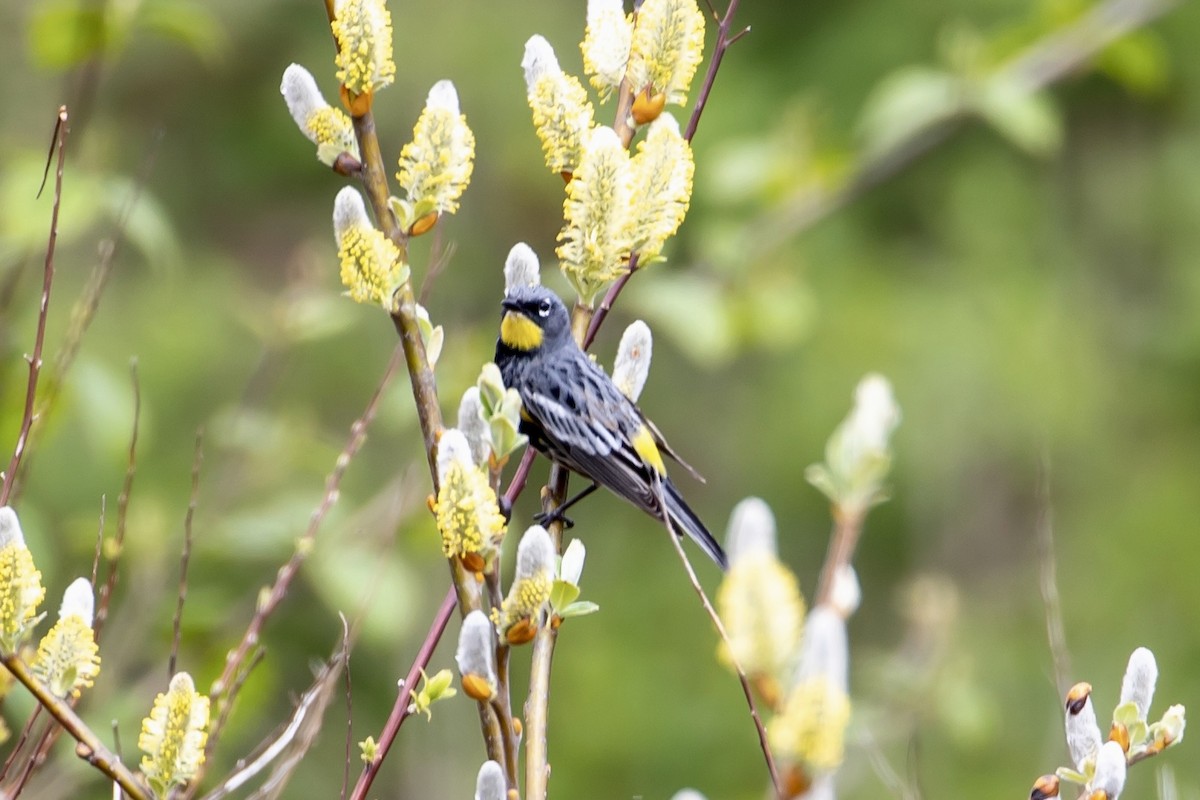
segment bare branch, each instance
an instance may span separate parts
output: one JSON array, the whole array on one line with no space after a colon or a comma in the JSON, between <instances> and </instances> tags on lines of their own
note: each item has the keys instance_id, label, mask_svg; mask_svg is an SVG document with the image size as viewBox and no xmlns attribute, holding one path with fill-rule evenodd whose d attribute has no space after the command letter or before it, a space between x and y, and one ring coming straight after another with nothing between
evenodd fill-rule
<instances>
[{"instance_id":1,"label":"bare branch","mask_svg":"<svg viewBox=\"0 0 1200 800\"><path fill-rule=\"evenodd\" d=\"M457 604L457 594L452 586L448 591L414 660L400 688L391 713L379 737L376 757L365 766L351 794L352 800L364 800L383 761L390 749L403 722L409 715L413 687L417 685L422 670L427 666Z\"/></svg>"},{"instance_id":2,"label":"bare branch","mask_svg":"<svg viewBox=\"0 0 1200 800\"><path fill-rule=\"evenodd\" d=\"M17 655L3 657L2 662L19 682L24 685L41 705L77 742L76 754L114 780L134 800L147 800L149 793L140 782L99 739L64 700L54 695L32 672L27 664Z\"/></svg>"},{"instance_id":3,"label":"bare branch","mask_svg":"<svg viewBox=\"0 0 1200 800\"><path fill-rule=\"evenodd\" d=\"M46 332L50 296L54 275L54 259L58 234L58 225L61 202L67 138L69 131L69 118L66 106L60 106L57 115L51 152L57 149L57 164L55 170L55 195L52 210L50 229L44 263L43 282L33 354L28 359L29 370L23 415L19 434L0 489L0 506L7 505L13 492L34 419L34 411Z\"/></svg>"},{"instance_id":4,"label":"bare branch","mask_svg":"<svg viewBox=\"0 0 1200 800\"><path fill-rule=\"evenodd\" d=\"M198 501L200 481L200 472L203 461L203 428L196 432L191 481L191 490L188 507L185 515L184 532L184 540L180 560L180 573L176 608L173 620L173 639L168 664L168 682L175 674L181 635L182 618L188 585L187 580L189 563L193 541L193 520Z\"/></svg>"}]
</instances>

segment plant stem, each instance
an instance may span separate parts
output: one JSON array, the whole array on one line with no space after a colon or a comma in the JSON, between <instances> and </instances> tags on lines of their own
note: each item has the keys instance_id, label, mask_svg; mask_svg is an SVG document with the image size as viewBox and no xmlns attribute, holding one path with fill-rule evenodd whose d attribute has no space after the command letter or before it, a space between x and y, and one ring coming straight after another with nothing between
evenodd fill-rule
<instances>
[{"instance_id":1,"label":"plant stem","mask_svg":"<svg viewBox=\"0 0 1200 800\"><path fill-rule=\"evenodd\" d=\"M415 658L400 689L392 710L379 739L375 758L367 763L351 794L351 800L364 800L379 769L409 711L412 698L412 690L418 683L423 669L427 666L457 604L456 590L450 587Z\"/></svg>"},{"instance_id":2,"label":"plant stem","mask_svg":"<svg viewBox=\"0 0 1200 800\"><path fill-rule=\"evenodd\" d=\"M0 491L0 506L7 505L17 479L17 475L34 420L34 410L47 324L50 295L55 271L54 267L65 160L65 149L69 128L69 117L66 106L59 106L51 152L57 151L57 160L55 170L55 190L50 229L44 262L43 282L33 354L28 358L29 373L26 388L25 404L19 433Z\"/></svg>"},{"instance_id":3,"label":"plant stem","mask_svg":"<svg viewBox=\"0 0 1200 800\"><path fill-rule=\"evenodd\" d=\"M820 574L813 607L830 604L836 577L839 571L850 565L860 536L865 515L864 511L848 511L836 506L833 511L834 528L829 547Z\"/></svg>"},{"instance_id":4,"label":"plant stem","mask_svg":"<svg viewBox=\"0 0 1200 800\"><path fill-rule=\"evenodd\" d=\"M78 716L65 700L54 695L31 671L26 663L17 655L7 655L2 660L3 664L21 684L25 686L40 704L77 742L76 752L80 757L112 779L134 800L148 800L150 794L133 773L119 761L116 755L103 744L96 735Z\"/></svg>"},{"instance_id":5,"label":"plant stem","mask_svg":"<svg viewBox=\"0 0 1200 800\"><path fill-rule=\"evenodd\" d=\"M730 32L733 18L740 0L730 0L725 13L719 22L717 39L712 58L709 63L684 135L685 139L690 142L694 137L701 116L705 108L725 53L732 44L749 30L749 27L731 37Z\"/></svg>"},{"instance_id":6,"label":"plant stem","mask_svg":"<svg viewBox=\"0 0 1200 800\"><path fill-rule=\"evenodd\" d=\"M548 754L548 709L552 660L557 638L557 629L548 623L539 627L532 644L530 687L525 706L526 790L525 800L545 800L550 769ZM543 510L548 512L561 505L566 499L569 471L556 464L551 467L549 481L543 495ZM563 522L559 520L551 524L548 529L554 543L556 552L561 552ZM586 312L578 305L576 309L577 317Z\"/></svg>"}]
</instances>

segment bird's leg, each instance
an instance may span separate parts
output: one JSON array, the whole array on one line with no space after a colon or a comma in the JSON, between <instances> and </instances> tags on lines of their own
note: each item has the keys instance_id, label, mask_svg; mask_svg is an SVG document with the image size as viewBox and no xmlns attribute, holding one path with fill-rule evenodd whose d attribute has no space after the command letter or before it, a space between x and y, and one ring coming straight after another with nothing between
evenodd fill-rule
<instances>
[{"instance_id":1,"label":"bird's leg","mask_svg":"<svg viewBox=\"0 0 1200 800\"><path fill-rule=\"evenodd\" d=\"M569 529L574 526L574 522L565 516L564 512L577 503L597 490L599 484L593 480L592 484L551 511L538 513L533 516L533 520L539 524L545 526L557 521L562 521L565 527Z\"/></svg>"}]
</instances>

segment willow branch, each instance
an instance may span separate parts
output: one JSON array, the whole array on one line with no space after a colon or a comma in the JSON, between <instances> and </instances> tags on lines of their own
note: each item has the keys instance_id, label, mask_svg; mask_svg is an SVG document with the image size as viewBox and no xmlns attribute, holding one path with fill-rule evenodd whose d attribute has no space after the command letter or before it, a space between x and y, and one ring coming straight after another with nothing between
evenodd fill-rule
<instances>
[{"instance_id":1,"label":"willow branch","mask_svg":"<svg viewBox=\"0 0 1200 800\"><path fill-rule=\"evenodd\" d=\"M496 696L488 703L500 729L499 753L493 754L489 746L489 758L498 762L504 767L508 786L515 789L519 784L518 736L514 727L511 705L511 690L509 668L511 648L502 636L498 638L494 654L497 680ZM485 575L491 614L499 614L504 598L497 561ZM499 470L493 472L493 486L499 481Z\"/></svg>"},{"instance_id":2,"label":"willow branch","mask_svg":"<svg viewBox=\"0 0 1200 800\"><path fill-rule=\"evenodd\" d=\"M861 532L865 516L865 511L847 510L837 506L833 509L834 527L829 546L820 574L813 607L827 605L831 602L833 589L838 573L851 564Z\"/></svg>"},{"instance_id":3,"label":"willow branch","mask_svg":"<svg viewBox=\"0 0 1200 800\"><path fill-rule=\"evenodd\" d=\"M391 318L401 342L425 449L434 493L438 490L436 459L437 442L443 427L436 382L418 326L417 305L411 276L394 292ZM389 203L391 193L372 112L351 116L359 146L361 165L360 176L364 190L376 221L383 233L397 246L402 258L407 258L408 234L401 229ZM466 571L457 559L450 559L449 566L453 586L462 617L482 606L480 587L473 574ZM380 761L386 756L397 730L407 715L407 688L397 703L405 707L398 712L394 709L385 732L392 734L381 739L374 769L369 764L355 792L365 792ZM503 758L502 739L506 729L511 731L511 720L499 720L487 705L480 708L482 733L490 754ZM326 2L327 14L332 22L332 5ZM439 638L444 625L434 627ZM406 688L416 679L411 674Z\"/></svg>"},{"instance_id":4,"label":"willow branch","mask_svg":"<svg viewBox=\"0 0 1200 800\"><path fill-rule=\"evenodd\" d=\"M50 229L44 262L43 281L33 353L27 360L29 370L23 414L19 434L0 489L0 506L8 505L34 420L34 411L46 332L49 304L54 275L54 259L58 234L58 225L61 202L67 138L69 131L69 118L66 106L60 106L57 114L52 151L57 151L57 161L55 169L55 190Z\"/></svg>"},{"instance_id":5,"label":"willow branch","mask_svg":"<svg viewBox=\"0 0 1200 800\"><path fill-rule=\"evenodd\" d=\"M748 27L731 36L732 22L740 0L730 0L725 13L718 24L718 33L713 55L709 63L684 135L689 143L693 138L706 105L724 56L729 47L749 31Z\"/></svg>"},{"instance_id":6,"label":"willow branch","mask_svg":"<svg viewBox=\"0 0 1200 800\"><path fill-rule=\"evenodd\" d=\"M366 764L351 794L351 800L365 800L373 781L401 726L410 713L413 688L418 684L422 671L429 663L457 604L456 594L452 586L448 591L440 607L399 691L391 713L379 738L375 757Z\"/></svg>"},{"instance_id":7,"label":"willow branch","mask_svg":"<svg viewBox=\"0 0 1200 800\"><path fill-rule=\"evenodd\" d=\"M78 716L65 700L56 696L35 676L24 661L16 655L8 655L1 660L4 665L21 684L25 686L40 704L77 742L76 753L80 757L112 779L134 800L148 800L150 794L133 773L119 761L115 754L104 745L96 735Z\"/></svg>"},{"instance_id":8,"label":"willow branch","mask_svg":"<svg viewBox=\"0 0 1200 800\"><path fill-rule=\"evenodd\" d=\"M40 717L42 706L36 705L23 725L21 733L0 770L0 781L4 780L12 767L17 761L26 744L30 741L30 736L36 722Z\"/></svg>"},{"instance_id":9,"label":"willow branch","mask_svg":"<svg viewBox=\"0 0 1200 800\"><path fill-rule=\"evenodd\" d=\"M557 628L549 624L539 626L532 645L529 692L525 703L525 746L526 754L525 783L526 787L525 800L545 800L550 770L547 733L551 667L557 636ZM543 510L549 512L563 504L567 494L569 471L556 464L551 467L549 480L542 497ZM557 551L561 552L563 522L557 519L548 529ZM582 307L576 306L577 322Z\"/></svg>"}]
</instances>

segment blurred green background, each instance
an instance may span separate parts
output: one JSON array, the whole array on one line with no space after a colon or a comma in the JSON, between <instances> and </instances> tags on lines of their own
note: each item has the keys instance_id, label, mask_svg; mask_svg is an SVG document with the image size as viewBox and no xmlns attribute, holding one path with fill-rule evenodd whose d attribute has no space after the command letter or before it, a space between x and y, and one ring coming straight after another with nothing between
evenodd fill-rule
<instances>
[{"instance_id":1,"label":"blurred green background","mask_svg":"<svg viewBox=\"0 0 1200 800\"><path fill-rule=\"evenodd\" d=\"M656 331L654 368L641 405L709 482L681 488L716 532L741 497L761 495L777 514L782 554L810 596L830 533L827 502L802 479L869 370L891 379L904 417L894 443L893 499L870 515L857 561L865 601L850 623L854 717L841 784L843 798L898 795L892 780L929 797L1011 798L1067 760L1039 585L1038 520L1052 523L1072 680L1090 680L1102 723L1115 703L1126 658L1140 644L1156 652L1161 670L1156 712L1175 702L1200 707L1200 238L1200 6L1187 2L1068 69L1018 62L1054 85L1033 95L1009 67L1035 47L1062 54L1093 7L1075 0L857 0L744 2L736 20L754 31L730 50L698 132L694 206L665 263L634 279L594 349L609 364L623 326L640 316ZM19 426L51 200L35 198L58 104L74 110L47 356L61 347L75 303L134 188L144 182L97 313L32 453L18 510L54 607L71 578L89 573L103 497L111 535L132 427L131 359L137 358L142 410L126 552L97 684L80 709L102 734L117 721L128 761L153 694L164 691L196 429L205 433L180 663L206 689L322 496L324 477L381 377L396 339L384 316L341 298L329 213L343 180L317 163L278 95L283 68L298 61L336 98L331 42L321 3L157 0L123 3L18 0L0 7L0 390L0 451L6 463ZM574 515L589 552L582 588L602 613L566 624L555 656L551 710L552 796L570 798L663 798L692 785L713 800L762 797L767 781L736 680L715 662L715 637L659 527L611 497L598 495ZM426 302L447 338L437 375L447 415L492 352L505 253L524 240L542 257L546 282L566 292L552 264L563 185L543 168L518 67L526 38L545 34L567 71L579 73L584 3L392 3L399 78L375 104L384 151L394 160L436 79L452 78L478 142L475 175L458 214L413 247L414 274L423 279L433 247L455 247ZM248 680L210 776L222 775L283 719L342 630L337 614L367 612L363 639L352 655L354 740L377 734L448 581L424 499L429 486L405 375L396 377L298 583L265 632L266 658ZM372 796L470 798L482 753L474 704L459 697L406 724ZM346 709L335 698L320 738L286 796L334 797L342 781ZM1126 797L1154 797L1160 767L1186 797L1200 797L1200 763L1187 743L1132 770ZM104 784L61 743L31 797L106 796ZM3 711L19 727L30 705L15 692ZM1104 7L1135 17L1154 2L1124 0ZM456 622L432 664L452 666ZM516 707L528 654L516 652ZM527 492L514 526L526 524L534 493Z\"/></svg>"}]
</instances>

